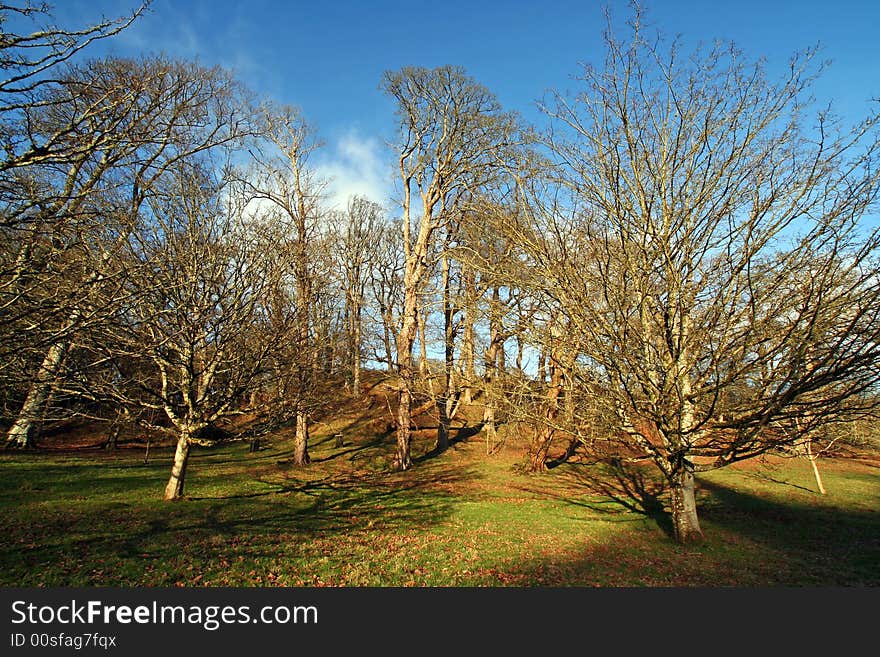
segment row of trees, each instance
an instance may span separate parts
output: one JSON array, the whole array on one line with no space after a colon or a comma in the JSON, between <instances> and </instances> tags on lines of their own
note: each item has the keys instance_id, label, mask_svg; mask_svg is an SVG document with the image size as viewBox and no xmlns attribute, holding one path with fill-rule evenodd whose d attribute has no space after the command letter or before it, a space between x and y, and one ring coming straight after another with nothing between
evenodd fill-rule
<instances>
[{"instance_id":1,"label":"row of trees","mask_svg":"<svg viewBox=\"0 0 880 657\"><path fill-rule=\"evenodd\" d=\"M501 416L533 435L530 466L540 471L557 436L576 448L601 442L626 458L653 462L669 484L676 537L685 543L701 538L694 495L694 473L752 457L872 411L880 367L880 290L877 228L869 225L878 187L874 117L846 131L826 112L808 115L814 53L794 58L787 76L776 81L728 45L682 58L677 45L646 38L637 12L625 42L608 35L605 66L584 69L579 95L554 95L543 105L549 127L530 129L460 67L408 68L386 74L382 87L398 106L396 159L401 215L393 220L374 200L353 197L345 211L327 209L311 156L319 144L298 112L255 99L224 71L162 58L67 61L95 38L110 36L137 16L79 31L51 30L3 37L3 53L10 76L2 87L0 346L4 402L11 411L10 444L29 445L39 422L63 412L148 425L177 436L177 451L165 498L182 496L189 446L223 418L247 414L254 437L287 424L296 428L296 463L308 464L309 423L329 388L343 383L359 396L364 362L382 363L400 381L396 419L397 469L409 469L414 398L426 393L438 419L437 451L448 447L451 424L462 405L480 402L490 442ZM435 330L440 348L428 349Z\"/></svg>"}]
</instances>

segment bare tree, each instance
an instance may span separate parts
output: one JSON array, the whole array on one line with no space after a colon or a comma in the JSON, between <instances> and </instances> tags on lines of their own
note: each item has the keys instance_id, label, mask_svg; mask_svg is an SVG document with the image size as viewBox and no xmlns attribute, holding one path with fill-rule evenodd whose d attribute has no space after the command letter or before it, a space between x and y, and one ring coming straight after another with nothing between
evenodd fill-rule
<instances>
[{"instance_id":1,"label":"bare tree","mask_svg":"<svg viewBox=\"0 0 880 657\"><path fill-rule=\"evenodd\" d=\"M346 212L338 212L331 216L331 226L333 245L333 255L345 296L345 312L348 337L348 360L350 367L350 382L353 396L359 397L362 359L362 343L365 294L371 268L376 263L379 244L376 240L377 235L384 225L384 211L380 205L363 197L353 196L349 201Z\"/></svg>"},{"instance_id":2,"label":"bare tree","mask_svg":"<svg viewBox=\"0 0 880 657\"><path fill-rule=\"evenodd\" d=\"M69 62L96 41L115 36L144 14L150 4L149 0L133 10L129 16L106 20L78 28L53 25L49 5L3 4L0 8L0 67L5 72L0 84L0 142L4 155L0 163L0 180L5 191L8 181L1 175L15 168L48 163L69 164L90 153L94 146L94 142L73 140L69 137L95 116L93 107L86 103L70 108L70 98L57 97L45 91L57 84L56 74L63 64ZM63 112L67 122L56 124L51 132L32 131L34 113L44 113L52 106L65 105ZM33 23L34 31L27 33L7 32L7 24L16 18L27 19ZM98 141L109 136L105 133L98 133ZM4 224L12 219L6 216Z\"/></svg>"},{"instance_id":3,"label":"bare tree","mask_svg":"<svg viewBox=\"0 0 880 657\"><path fill-rule=\"evenodd\" d=\"M511 251L511 244L508 237L495 229L497 218L509 210L506 204L484 195L474 205L474 210L466 215L462 240L457 253L466 271L473 271L463 290L466 313L465 338L463 342L464 372L470 371L470 375L465 374L468 387L480 390L483 409L483 425L487 433L487 447L491 452L497 445L498 408L506 402L503 387L507 366L505 345L518 327L508 320L515 302L516 278L508 264ZM477 381L474 363L468 362L476 356L467 352L475 348L475 326L483 323L482 378Z\"/></svg>"},{"instance_id":4,"label":"bare tree","mask_svg":"<svg viewBox=\"0 0 880 657\"><path fill-rule=\"evenodd\" d=\"M0 6L0 64L4 74L0 81L0 194L0 336L0 374L9 374L13 382L27 368L35 378L52 378L52 370L28 368L15 336L45 322L45 314L65 305L71 292L70 288L41 285L35 274L54 252L52 241L44 238L52 231L37 231L37 227L46 225L67 200L48 189L43 175L36 175L33 170L51 165L69 171L69 184L105 141L115 138L104 129L109 101L97 106L81 100L74 93L63 93L65 79L59 80L63 66L95 42L118 34L146 11L150 2L144 2L128 16L79 27L55 26L49 5L7 4ZM33 25L33 31L12 32L15 21ZM69 196L76 193L77 185L70 184L59 187ZM70 259L55 260L56 268L61 271ZM93 133L83 139L84 129L88 125ZM62 353L57 351L49 359L50 364ZM60 281L68 278L61 272Z\"/></svg>"},{"instance_id":5,"label":"bare tree","mask_svg":"<svg viewBox=\"0 0 880 657\"><path fill-rule=\"evenodd\" d=\"M20 350L25 336L25 345L38 354L30 386L6 439L19 447L30 443L34 424L42 412L73 336L100 323L112 309L108 305L95 303L96 297L110 298L100 288L118 285L123 271L110 269L115 251L121 248L151 190L169 168L187 158L239 140L250 131L250 114L241 89L225 72L161 58L134 60L110 58L63 70L53 86L41 86L39 91L52 101L31 109L27 120L32 140L61 131L78 156L68 161L58 158L14 167L6 172L7 180L16 183L4 192L4 216L10 220L3 242L0 303L5 311L3 320L23 330L14 341L3 343L4 348Z\"/></svg>"},{"instance_id":6,"label":"bare tree","mask_svg":"<svg viewBox=\"0 0 880 657\"><path fill-rule=\"evenodd\" d=\"M400 230L398 220L381 225L374 236L376 245L375 260L369 270L369 285L377 316L376 323L380 323L382 354L375 348L373 357L380 362L384 362L389 373L394 371L396 360L396 348L399 330L399 314L402 303L402 295L404 263L404 257L399 238Z\"/></svg>"},{"instance_id":7,"label":"bare tree","mask_svg":"<svg viewBox=\"0 0 880 657\"><path fill-rule=\"evenodd\" d=\"M308 163L310 155L319 146L312 131L295 108L287 107L275 108L269 107L264 110L263 137L267 146L264 152L257 152L255 169L247 184L254 202L259 211L275 212L287 227L289 238L289 264L294 272L296 308L298 327L298 352L297 359L299 375L297 394L296 432L294 462L299 466L309 463L308 445L309 429L309 403L314 385L314 373L316 361L315 342L313 338L312 315L315 300L312 270L314 260L310 245L318 235L319 219L323 211L320 203L324 185Z\"/></svg>"},{"instance_id":8,"label":"bare tree","mask_svg":"<svg viewBox=\"0 0 880 657\"><path fill-rule=\"evenodd\" d=\"M462 68L444 67L433 69L407 67L398 72L386 73L383 83L384 90L396 101L399 124L398 161L402 187L403 239L405 266L403 281L403 303L397 353L400 387L397 421L397 444L396 467L403 470L411 466L410 441L412 398L415 381L412 350L417 336L421 293L432 268L431 254L436 232L446 224L454 213L458 199L469 190L477 188L504 160L503 150L508 146L514 133L514 118L501 112L499 104L493 95L466 75ZM419 209L413 206L414 191L421 203Z\"/></svg>"},{"instance_id":9,"label":"bare tree","mask_svg":"<svg viewBox=\"0 0 880 657\"><path fill-rule=\"evenodd\" d=\"M811 53L793 58L786 77L771 83L762 63L750 64L736 48L722 44L683 59L678 44L646 37L636 13L629 41L616 40L609 27L605 67L583 69L583 91L574 98L558 95L546 108L555 121L546 143L557 157L555 185L529 180L530 211L503 217L504 230L518 241L531 266L522 273L529 287L541 293L568 328L569 349L579 355L574 376L581 387L598 394L613 437L621 439L633 458L652 460L669 484L676 540L686 543L702 539L694 493L694 473L744 460L794 440L794 433L774 430L773 422L837 417L876 385L880 372L880 282L877 276L879 235L861 221L878 194L874 116L850 132L839 129L828 112L819 112L815 124L806 124L807 94L812 80Z\"/></svg>"},{"instance_id":10,"label":"bare tree","mask_svg":"<svg viewBox=\"0 0 880 657\"><path fill-rule=\"evenodd\" d=\"M182 497L191 445L202 441L201 432L233 415L260 413L283 401L288 372L281 362L299 337L296 317L287 298L287 263L274 249L275 228L264 225L258 228L244 216L245 202L228 194L223 181L214 181L212 171L181 165L163 185L163 189L149 198L149 212L131 235L120 258L129 263L128 302L118 306L116 321L95 340L106 377L101 381L90 375L83 383L83 393L131 408L163 412L166 423L153 426L177 437L173 465L164 496L168 501ZM265 391L281 390L281 394L266 396Z\"/></svg>"}]
</instances>

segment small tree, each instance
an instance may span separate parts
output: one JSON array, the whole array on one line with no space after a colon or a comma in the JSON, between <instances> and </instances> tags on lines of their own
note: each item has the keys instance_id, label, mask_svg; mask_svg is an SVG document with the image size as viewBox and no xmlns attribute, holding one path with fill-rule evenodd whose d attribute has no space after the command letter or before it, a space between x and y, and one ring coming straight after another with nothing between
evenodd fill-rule
<instances>
[{"instance_id":1,"label":"small tree","mask_svg":"<svg viewBox=\"0 0 880 657\"><path fill-rule=\"evenodd\" d=\"M382 350L380 355L378 348L374 349L374 360L384 363L389 374L395 369L397 339L399 331L399 316L402 299L404 257L399 238L400 231L399 220L383 224L375 233L375 258L368 270L370 295L373 303L369 304L375 312L374 322L379 325L380 338Z\"/></svg>"},{"instance_id":2,"label":"small tree","mask_svg":"<svg viewBox=\"0 0 880 657\"><path fill-rule=\"evenodd\" d=\"M165 500L182 497L190 448L205 428L233 415L257 412L283 400L283 395L271 395L272 391L283 391L287 370L278 364L298 338L295 312L289 312L287 267L261 233L271 238L273 230L256 231L243 217L243 203L234 204L204 171L182 166L162 194L151 198L149 216L132 235L124 258L131 269L126 282L131 295L98 343L111 370L102 387L94 380L85 380L84 388L116 403L163 412L168 422L166 430L176 436L177 444L171 476L165 490Z\"/></svg>"}]
</instances>

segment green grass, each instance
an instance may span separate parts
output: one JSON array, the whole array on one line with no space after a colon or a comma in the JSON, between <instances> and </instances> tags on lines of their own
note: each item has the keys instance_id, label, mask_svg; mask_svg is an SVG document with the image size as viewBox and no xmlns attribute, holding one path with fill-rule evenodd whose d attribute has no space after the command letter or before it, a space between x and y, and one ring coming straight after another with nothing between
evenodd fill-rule
<instances>
[{"instance_id":1,"label":"green grass","mask_svg":"<svg viewBox=\"0 0 880 657\"><path fill-rule=\"evenodd\" d=\"M366 435L359 424L340 421L314 435L311 465L296 469L289 464L291 445L279 436L265 450L250 455L242 442L211 449L195 448L187 476L186 499L171 504L160 499L170 466L170 450L155 450L146 466L138 451L123 449L114 454L92 451L0 455L0 584L27 586L745 586L880 585L880 490L877 465L838 460L820 462L829 495L817 495L807 462L794 460L753 463L700 477L698 499L706 541L699 546L679 547L670 537L664 494L649 472L621 473L597 464L568 462L539 477L521 472L522 446L511 443L501 452L488 456L481 436L472 437L439 456L428 455L428 434L415 444L416 466L406 473L389 473L392 440ZM334 448L332 435L345 431L346 446Z\"/></svg>"}]
</instances>

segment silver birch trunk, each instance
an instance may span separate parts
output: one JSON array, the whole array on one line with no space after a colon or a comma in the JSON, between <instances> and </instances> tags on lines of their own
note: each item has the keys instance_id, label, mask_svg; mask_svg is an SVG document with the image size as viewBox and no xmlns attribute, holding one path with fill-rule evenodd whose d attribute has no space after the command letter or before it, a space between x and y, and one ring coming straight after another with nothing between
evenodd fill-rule
<instances>
[{"instance_id":1,"label":"silver birch trunk","mask_svg":"<svg viewBox=\"0 0 880 657\"><path fill-rule=\"evenodd\" d=\"M190 447L190 433L189 429L181 429L179 433L171 474L165 489L164 496L164 500L176 500L182 498L184 491L184 485Z\"/></svg>"},{"instance_id":2,"label":"silver birch trunk","mask_svg":"<svg viewBox=\"0 0 880 657\"><path fill-rule=\"evenodd\" d=\"M812 441L808 436L805 441L805 448L806 454L811 466L818 489L821 495L825 495L826 491L817 464L817 456L813 453L811 445Z\"/></svg>"},{"instance_id":3,"label":"silver birch trunk","mask_svg":"<svg viewBox=\"0 0 880 657\"><path fill-rule=\"evenodd\" d=\"M33 440L34 428L43 416L45 404L51 395L60 366L68 347L68 342L52 344L41 364L34 381L31 386L16 420L7 432L6 440L8 446L20 448L33 447Z\"/></svg>"}]
</instances>

